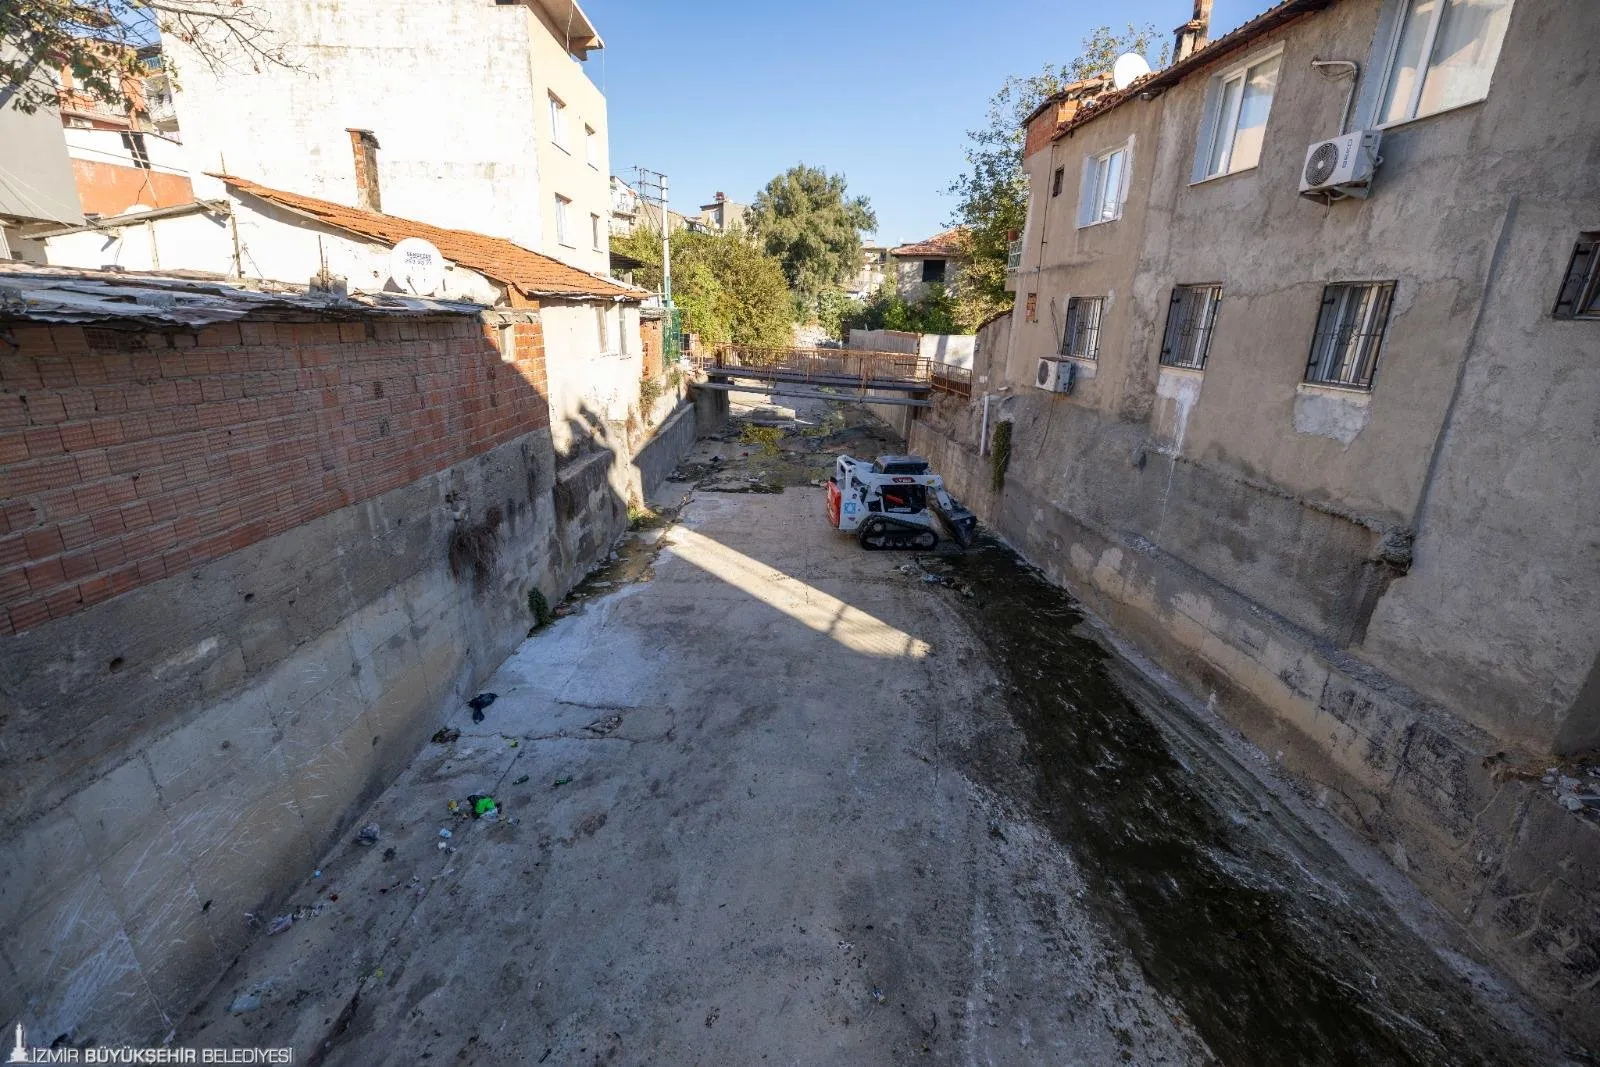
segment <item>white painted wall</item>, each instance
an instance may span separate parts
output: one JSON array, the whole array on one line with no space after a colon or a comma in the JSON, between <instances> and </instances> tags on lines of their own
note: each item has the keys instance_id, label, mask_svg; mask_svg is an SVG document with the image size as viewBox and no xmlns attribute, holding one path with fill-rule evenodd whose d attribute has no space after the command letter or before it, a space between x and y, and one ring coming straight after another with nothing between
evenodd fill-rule
<instances>
[{"instance_id":1,"label":"white painted wall","mask_svg":"<svg viewBox=\"0 0 1600 1067\"><path fill-rule=\"evenodd\" d=\"M581 428L598 419L615 423L626 423L630 410L638 407L643 366L637 307L604 306L608 322L608 344L601 346L596 320L596 305L561 304L545 301L540 312L544 330L552 441L558 453L570 453Z\"/></svg>"},{"instance_id":2,"label":"white painted wall","mask_svg":"<svg viewBox=\"0 0 1600 1067\"><path fill-rule=\"evenodd\" d=\"M295 68L240 63L216 76L180 41L168 40L166 54L179 73L175 105L196 170L224 170L270 186L354 205L356 193L348 127L371 129L380 143L378 165L383 209L390 214L501 236L591 270L605 266L605 254L590 249L586 231L588 212L609 213L604 99L542 21L527 6L461 2L381 3L376 0L252 0L286 48ZM546 159L549 88L566 98L575 154L563 169ZM551 229L556 188L572 199L581 223L576 249L558 248ZM582 122L596 126L602 145L597 168L587 167L582 142ZM220 183L196 176L196 194L204 199L223 196ZM541 161L551 166L552 182L541 181Z\"/></svg>"},{"instance_id":3,"label":"white painted wall","mask_svg":"<svg viewBox=\"0 0 1600 1067\"><path fill-rule=\"evenodd\" d=\"M389 286L389 246L350 235L246 196L230 196L238 239L239 271L234 269L234 234L228 219L199 214L172 217L49 238L45 243L49 264L97 269L113 266L129 270L192 269L250 278L306 285L325 261L330 273L347 278L351 291L380 292ZM504 287L469 269L453 265L445 271L441 292L432 295L493 305L502 302Z\"/></svg>"},{"instance_id":4,"label":"white painted wall","mask_svg":"<svg viewBox=\"0 0 1600 1067\"><path fill-rule=\"evenodd\" d=\"M976 335L942 335L922 334L919 343L919 356L943 364L972 370L973 365Z\"/></svg>"}]
</instances>

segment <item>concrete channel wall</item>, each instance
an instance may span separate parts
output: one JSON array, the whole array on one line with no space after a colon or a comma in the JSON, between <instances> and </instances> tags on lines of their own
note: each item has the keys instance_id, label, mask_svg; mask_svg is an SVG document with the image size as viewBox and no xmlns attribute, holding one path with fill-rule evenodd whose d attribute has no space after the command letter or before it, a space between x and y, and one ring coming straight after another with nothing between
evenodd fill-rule
<instances>
[{"instance_id":1,"label":"concrete channel wall","mask_svg":"<svg viewBox=\"0 0 1600 1067\"><path fill-rule=\"evenodd\" d=\"M285 894L421 747L445 713L465 700L529 631L532 589L556 602L627 526L626 479L637 480L627 448L598 448L559 466L551 443L538 320L519 324L515 361L508 364L474 318L354 323L245 323L186 335L0 324L17 349L0 348L4 411L34 454L4 464L6 634L0 637L0 789L5 817L0 836L0 1017L25 1020L32 1038L157 1041L275 916ZM661 448L682 447L675 427ZM672 427L694 424L686 406Z\"/></svg>"}]
</instances>

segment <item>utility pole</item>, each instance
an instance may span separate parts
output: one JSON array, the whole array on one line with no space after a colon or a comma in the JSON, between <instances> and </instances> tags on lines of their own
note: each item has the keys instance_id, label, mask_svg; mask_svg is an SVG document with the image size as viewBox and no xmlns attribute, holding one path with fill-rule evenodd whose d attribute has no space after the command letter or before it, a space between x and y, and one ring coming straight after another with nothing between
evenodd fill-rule
<instances>
[{"instance_id":1,"label":"utility pole","mask_svg":"<svg viewBox=\"0 0 1600 1067\"><path fill-rule=\"evenodd\" d=\"M635 166L637 192L641 199L658 205L660 216L663 268L662 291L663 314L667 324L667 332L673 336L677 334L675 313L672 302L670 262L670 219L668 209L669 180L667 175L639 166Z\"/></svg>"}]
</instances>

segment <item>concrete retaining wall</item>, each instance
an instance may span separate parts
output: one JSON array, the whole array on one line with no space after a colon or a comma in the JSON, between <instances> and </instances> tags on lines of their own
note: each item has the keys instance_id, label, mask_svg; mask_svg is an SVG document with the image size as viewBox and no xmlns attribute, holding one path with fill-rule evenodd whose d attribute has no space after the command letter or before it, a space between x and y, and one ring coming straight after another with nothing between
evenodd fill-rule
<instances>
[{"instance_id":1,"label":"concrete retaining wall","mask_svg":"<svg viewBox=\"0 0 1600 1067\"><path fill-rule=\"evenodd\" d=\"M0 403L4 532L0 537L0 801L0 1017L22 1020L34 1042L156 1043L270 919L327 848L529 631L531 590L556 602L627 525L627 493L639 480L628 453L593 439L559 465L548 426L540 321L528 312L509 363L476 321L239 324L190 334L0 324Z\"/></svg>"},{"instance_id":2,"label":"concrete retaining wall","mask_svg":"<svg viewBox=\"0 0 1600 1067\"><path fill-rule=\"evenodd\" d=\"M1339 648L1368 620L1386 579L1378 562L1385 535L1360 521L1147 449L1133 428L1103 422L1076 410L1074 419L1053 418L1050 398L1025 396L991 403L991 418L1014 421L1012 457L1002 492L992 490L990 458L979 454L979 405L943 397L911 427L910 450L927 457L955 494L1030 559L1197 694L1211 702L1344 819L1367 835L1434 900L1469 928L1483 951L1588 1042L1600 1039L1591 1006L1594 977L1600 970L1600 825L1562 809L1537 780L1544 767ZM1226 528L1237 524L1241 536L1198 538L1194 530ZM1185 512L1202 505L1212 510L1203 523Z\"/></svg>"}]
</instances>

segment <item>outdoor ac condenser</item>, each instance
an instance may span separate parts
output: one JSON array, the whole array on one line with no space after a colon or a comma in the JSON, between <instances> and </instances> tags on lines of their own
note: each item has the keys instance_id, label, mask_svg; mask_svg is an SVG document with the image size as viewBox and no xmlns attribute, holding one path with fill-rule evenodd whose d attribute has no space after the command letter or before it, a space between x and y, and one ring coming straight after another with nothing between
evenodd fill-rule
<instances>
[{"instance_id":1,"label":"outdoor ac condenser","mask_svg":"<svg viewBox=\"0 0 1600 1067\"><path fill-rule=\"evenodd\" d=\"M1038 388L1054 393L1071 394L1075 382L1076 364L1066 360L1047 358L1039 358L1035 383Z\"/></svg>"},{"instance_id":2,"label":"outdoor ac condenser","mask_svg":"<svg viewBox=\"0 0 1600 1067\"><path fill-rule=\"evenodd\" d=\"M1300 185L1300 195L1326 201L1351 197L1364 198L1368 195L1373 175L1381 159L1378 153L1381 134L1377 131L1357 131L1314 143L1308 147Z\"/></svg>"}]
</instances>

